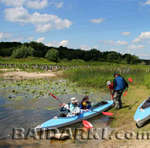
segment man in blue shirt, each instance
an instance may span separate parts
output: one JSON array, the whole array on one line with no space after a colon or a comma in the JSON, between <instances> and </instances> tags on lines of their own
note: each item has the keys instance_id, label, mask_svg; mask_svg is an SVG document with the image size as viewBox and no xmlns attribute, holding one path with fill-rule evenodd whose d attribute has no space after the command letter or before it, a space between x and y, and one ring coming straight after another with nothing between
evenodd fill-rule
<instances>
[{"instance_id":1,"label":"man in blue shirt","mask_svg":"<svg viewBox=\"0 0 150 148\"><path fill-rule=\"evenodd\" d=\"M121 98L124 90L128 88L128 84L124 78L118 73L116 73L114 74L113 87L113 96L115 107L115 108L119 109L122 108L122 102Z\"/></svg>"}]
</instances>

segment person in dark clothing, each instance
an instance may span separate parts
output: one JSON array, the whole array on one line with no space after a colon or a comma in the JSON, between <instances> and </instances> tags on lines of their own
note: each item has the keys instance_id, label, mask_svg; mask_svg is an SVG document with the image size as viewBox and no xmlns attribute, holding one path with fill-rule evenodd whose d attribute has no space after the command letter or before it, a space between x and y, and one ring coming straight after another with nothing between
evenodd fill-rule
<instances>
[{"instance_id":1,"label":"person in dark clothing","mask_svg":"<svg viewBox=\"0 0 150 148\"><path fill-rule=\"evenodd\" d=\"M91 102L89 101L89 97L87 96L85 96L82 100L80 104L80 109L86 110L91 108Z\"/></svg>"},{"instance_id":2,"label":"person in dark clothing","mask_svg":"<svg viewBox=\"0 0 150 148\"><path fill-rule=\"evenodd\" d=\"M118 73L116 73L114 74L113 87L113 96L115 107L115 108L119 109L122 108L122 102L121 98L123 93L125 89L128 89L128 84L126 80Z\"/></svg>"}]
</instances>

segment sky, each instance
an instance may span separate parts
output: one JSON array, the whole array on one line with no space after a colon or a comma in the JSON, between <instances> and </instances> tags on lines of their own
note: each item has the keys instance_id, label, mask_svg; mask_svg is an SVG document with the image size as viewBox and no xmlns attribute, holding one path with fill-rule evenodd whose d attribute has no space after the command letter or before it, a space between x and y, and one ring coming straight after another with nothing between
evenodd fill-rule
<instances>
[{"instance_id":1,"label":"sky","mask_svg":"<svg viewBox=\"0 0 150 148\"><path fill-rule=\"evenodd\" d=\"M57 47L61 46L78 49L89 50L95 48L101 51L115 51L119 52L123 54L128 53L138 56L144 59L150 59L150 0L0 0L0 41L12 41L27 42L34 41L41 42L48 46L53 46Z\"/></svg>"}]
</instances>

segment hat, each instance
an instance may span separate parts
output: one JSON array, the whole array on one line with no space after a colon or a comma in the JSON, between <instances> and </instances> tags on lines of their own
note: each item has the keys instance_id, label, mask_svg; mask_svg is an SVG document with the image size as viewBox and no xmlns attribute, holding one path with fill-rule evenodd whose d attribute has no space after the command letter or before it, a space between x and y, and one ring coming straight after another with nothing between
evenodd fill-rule
<instances>
[{"instance_id":1,"label":"hat","mask_svg":"<svg viewBox=\"0 0 150 148\"><path fill-rule=\"evenodd\" d=\"M109 81L107 81L106 85L107 83L107 86L111 85L111 82Z\"/></svg>"},{"instance_id":2,"label":"hat","mask_svg":"<svg viewBox=\"0 0 150 148\"><path fill-rule=\"evenodd\" d=\"M73 96L70 100L72 101L70 102L78 102L78 100L74 97Z\"/></svg>"}]
</instances>

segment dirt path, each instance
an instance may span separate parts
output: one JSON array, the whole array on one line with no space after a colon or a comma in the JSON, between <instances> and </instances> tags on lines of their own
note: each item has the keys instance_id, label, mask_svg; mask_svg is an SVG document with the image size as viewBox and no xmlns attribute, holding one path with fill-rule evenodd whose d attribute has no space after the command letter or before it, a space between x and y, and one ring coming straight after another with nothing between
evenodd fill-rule
<instances>
[{"instance_id":1,"label":"dirt path","mask_svg":"<svg viewBox=\"0 0 150 148\"><path fill-rule=\"evenodd\" d=\"M50 71L46 72L30 72L20 71L18 68L17 71L12 71L11 69L11 71L8 69L0 69L0 70L4 72L1 74L1 78L2 77L6 79L34 79L43 78L50 77L54 77L58 76L58 72L54 72Z\"/></svg>"}]
</instances>

